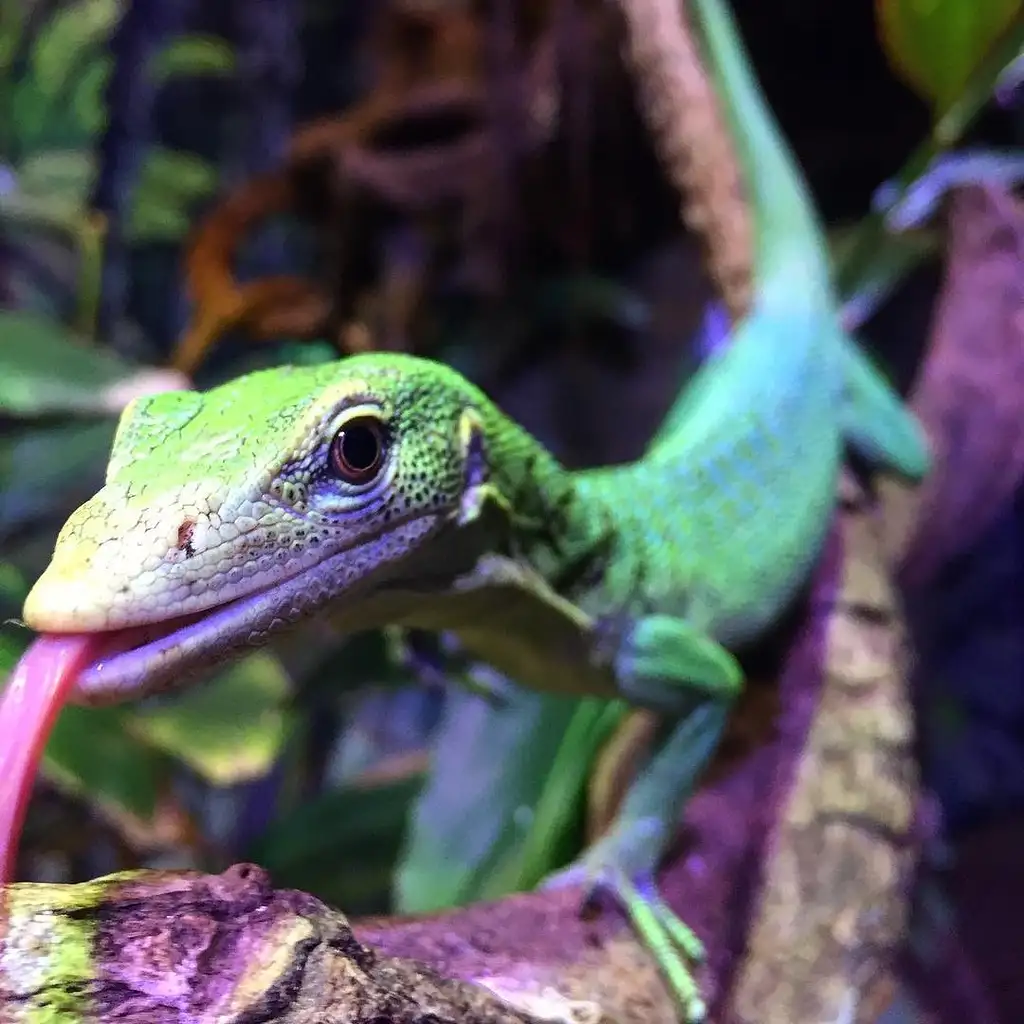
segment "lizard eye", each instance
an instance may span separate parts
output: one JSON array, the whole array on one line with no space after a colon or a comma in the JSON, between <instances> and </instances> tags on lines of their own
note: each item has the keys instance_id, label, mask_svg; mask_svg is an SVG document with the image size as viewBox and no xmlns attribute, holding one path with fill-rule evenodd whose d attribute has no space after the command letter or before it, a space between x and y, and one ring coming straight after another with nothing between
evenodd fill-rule
<instances>
[{"instance_id":1,"label":"lizard eye","mask_svg":"<svg viewBox=\"0 0 1024 1024\"><path fill-rule=\"evenodd\" d=\"M384 461L385 449L384 431L380 422L371 417L360 417L345 424L333 438L330 448L330 465L335 474L346 483L355 485L366 484L375 477Z\"/></svg>"}]
</instances>

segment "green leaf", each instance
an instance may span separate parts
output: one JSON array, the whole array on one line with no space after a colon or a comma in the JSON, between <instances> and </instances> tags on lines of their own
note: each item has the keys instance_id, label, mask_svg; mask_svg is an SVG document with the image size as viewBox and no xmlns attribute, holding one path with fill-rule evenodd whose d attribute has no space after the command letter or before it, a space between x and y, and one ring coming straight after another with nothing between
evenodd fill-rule
<instances>
[{"instance_id":1,"label":"green leaf","mask_svg":"<svg viewBox=\"0 0 1024 1024\"><path fill-rule=\"evenodd\" d=\"M103 94L112 65L109 57L102 55L80 69L69 85L68 95L54 97L45 92L35 80L30 78L21 82L12 90L11 115L15 151L20 154L31 154L43 149L59 149L91 145L95 136L106 124L107 114Z\"/></svg>"},{"instance_id":2,"label":"green leaf","mask_svg":"<svg viewBox=\"0 0 1024 1024\"><path fill-rule=\"evenodd\" d=\"M626 716L625 706L622 702L585 699L576 702L574 715L562 735L557 753L547 764L547 773L543 788L534 804L530 827L517 861L504 863L487 879L477 898L490 899L509 892L533 888L556 869L565 865L582 851L584 839L583 814L590 782L594 774L596 760Z\"/></svg>"},{"instance_id":3,"label":"green leaf","mask_svg":"<svg viewBox=\"0 0 1024 1024\"><path fill-rule=\"evenodd\" d=\"M0 335L4 340L0 350L0 413L20 417L52 415L56 413L77 413L110 414L104 403L104 389L110 385L131 376L134 368L110 351L76 341L71 333L58 322L29 312L0 311Z\"/></svg>"},{"instance_id":4,"label":"green leaf","mask_svg":"<svg viewBox=\"0 0 1024 1024\"><path fill-rule=\"evenodd\" d=\"M217 173L210 163L192 154L164 149L156 149L150 153L141 170L140 179L131 202L128 221L128 235L135 242L179 241L191 227L190 206L212 194L217 184Z\"/></svg>"},{"instance_id":5,"label":"green leaf","mask_svg":"<svg viewBox=\"0 0 1024 1024\"><path fill-rule=\"evenodd\" d=\"M6 75L9 71L11 63L18 50L24 24L27 18L27 12L24 0L0 0L0 74Z\"/></svg>"},{"instance_id":6,"label":"green leaf","mask_svg":"<svg viewBox=\"0 0 1024 1024\"><path fill-rule=\"evenodd\" d=\"M19 82L17 88L11 89L9 102L11 125L6 126L13 147L17 153L32 152L44 147L49 127L47 120L49 109L49 103L33 80Z\"/></svg>"},{"instance_id":7,"label":"green leaf","mask_svg":"<svg viewBox=\"0 0 1024 1024\"><path fill-rule=\"evenodd\" d=\"M933 105L936 119L957 99L972 74L985 58L996 41L1022 13L1022 0L875 0L882 45L892 66L914 90Z\"/></svg>"},{"instance_id":8,"label":"green leaf","mask_svg":"<svg viewBox=\"0 0 1024 1024\"><path fill-rule=\"evenodd\" d=\"M206 198L216 186L218 177L215 168L207 161L191 153L154 147L145 160L140 171L139 192L181 201Z\"/></svg>"},{"instance_id":9,"label":"green leaf","mask_svg":"<svg viewBox=\"0 0 1024 1024\"><path fill-rule=\"evenodd\" d=\"M108 117L104 94L113 68L113 60L106 55L98 58L83 70L75 84L69 107L73 116L67 131L76 131L89 138L99 133L106 125Z\"/></svg>"},{"instance_id":10,"label":"green leaf","mask_svg":"<svg viewBox=\"0 0 1024 1024\"><path fill-rule=\"evenodd\" d=\"M402 846L409 810L422 789L423 777L409 776L381 785L347 788L326 792L275 821L244 855L268 869L279 886L301 888L352 914L381 913L389 907L393 874Z\"/></svg>"},{"instance_id":11,"label":"green leaf","mask_svg":"<svg viewBox=\"0 0 1024 1024\"><path fill-rule=\"evenodd\" d=\"M41 520L63 519L102 484L116 424L113 417L104 420L71 422L25 429L0 437L0 539L8 533L27 526L38 526Z\"/></svg>"},{"instance_id":12,"label":"green leaf","mask_svg":"<svg viewBox=\"0 0 1024 1024\"><path fill-rule=\"evenodd\" d=\"M221 38L213 35L189 34L172 41L155 55L150 65L150 74L158 83L174 76L229 76L235 73L237 64L234 51L229 43Z\"/></svg>"},{"instance_id":13,"label":"green leaf","mask_svg":"<svg viewBox=\"0 0 1024 1024\"><path fill-rule=\"evenodd\" d=\"M431 773L413 811L396 879L397 911L403 913L421 913L464 904L481 898L505 895L521 873L523 852L532 830L532 816L547 787L551 768L579 706L577 702L523 690L509 692L499 707L454 687L447 697L443 717L434 735L434 750ZM580 773L585 781L561 803L567 832L578 818L590 762L581 752ZM552 858L562 851L550 850Z\"/></svg>"},{"instance_id":14,"label":"green leaf","mask_svg":"<svg viewBox=\"0 0 1024 1024\"><path fill-rule=\"evenodd\" d=\"M163 202L156 203L147 201L146 197L137 195L128 216L126 228L126 235L129 241L136 244L155 243L169 243L178 241L185 236L191 225L190 217L182 210L169 207Z\"/></svg>"},{"instance_id":15,"label":"green leaf","mask_svg":"<svg viewBox=\"0 0 1024 1024\"><path fill-rule=\"evenodd\" d=\"M270 769L282 750L292 718L284 709L290 683L278 661L267 652L259 652L227 668L209 683L184 693L165 705L134 711L130 725L134 734L179 759L212 784L226 786L261 777Z\"/></svg>"},{"instance_id":16,"label":"green leaf","mask_svg":"<svg viewBox=\"0 0 1024 1024\"><path fill-rule=\"evenodd\" d=\"M23 630L8 626L0 627L0 692L6 684L6 680L28 645L28 634Z\"/></svg>"},{"instance_id":17,"label":"green leaf","mask_svg":"<svg viewBox=\"0 0 1024 1024\"><path fill-rule=\"evenodd\" d=\"M102 46L115 28L126 5L122 0L79 0L56 13L38 34L31 52L30 64L34 80L43 94L52 99L62 96L70 83L75 69L91 57L100 55Z\"/></svg>"},{"instance_id":18,"label":"green leaf","mask_svg":"<svg viewBox=\"0 0 1024 1024\"><path fill-rule=\"evenodd\" d=\"M27 158L17 171L16 188L5 194L0 194L0 221L9 229L21 228L36 232L45 231L56 232L70 242L77 242L85 214L85 205L97 172L95 155L89 150L55 149L39 152Z\"/></svg>"},{"instance_id":19,"label":"green leaf","mask_svg":"<svg viewBox=\"0 0 1024 1024\"><path fill-rule=\"evenodd\" d=\"M49 197L74 198L77 204L82 205L94 182L98 165L95 155L92 151L84 149L55 149L28 156L22 163L17 172L18 188L21 192L38 197Z\"/></svg>"},{"instance_id":20,"label":"green leaf","mask_svg":"<svg viewBox=\"0 0 1024 1024\"><path fill-rule=\"evenodd\" d=\"M15 191L5 195L0 195L0 222L7 227L17 227L30 229L55 231L64 236L76 236L82 221L83 210L78 198L73 196L55 196L42 197Z\"/></svg>"},{"instance_id":21,"label":"green leaf","mask_svg":"<svg viewBox=\"0 0 1024 1024\"><path fill-rule=\"evenodd\" d=\"M20 609L29 590L28 584L23 575L15 566L5 562L0 562L0 615L13 615L18 613L7 609ZM0 675L7 670L0 662Z\"/></svg>"},{"instance_id":22,"label":"green leaf","mask_svg":"<svg viewBox=\"0 0 1024 1024\"><path fill-rule=\"evenodd\" d=\"M43 774L62 789L88 799L116 817L127 813L143 821L150 821L156 810L162 782L171 767L168 759L136 738L126 729L127 711L121 707L89 708L68 705L62 711L45 750L42 766Z\"/></svg>"}]
</instances>

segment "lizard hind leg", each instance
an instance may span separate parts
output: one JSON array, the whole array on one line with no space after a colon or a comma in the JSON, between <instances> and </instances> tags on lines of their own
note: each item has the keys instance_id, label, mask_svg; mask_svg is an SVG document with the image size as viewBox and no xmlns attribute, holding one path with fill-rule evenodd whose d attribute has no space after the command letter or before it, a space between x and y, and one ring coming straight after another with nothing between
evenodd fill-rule
<instances>
[{"instance_id":1,"label":"lizard hind leg","mask_svg":"<svg viewBox=\"0 0 1024 1024\"><path fill-rule=\"evenodd\" d=\"M730 709L727 701L707 699L680 720L630 788L611 830L572 864L544 881L545 889L583 884L586 904L602 893L611 896L624 911L641 941L651 953L688 1024L697 1024L705 1019L706 1008L690 965L704 956L700 940L660 895L655 878L658 867L675 834L679 818L700 774L719 742Z\"/></svg>"}]
</instances>

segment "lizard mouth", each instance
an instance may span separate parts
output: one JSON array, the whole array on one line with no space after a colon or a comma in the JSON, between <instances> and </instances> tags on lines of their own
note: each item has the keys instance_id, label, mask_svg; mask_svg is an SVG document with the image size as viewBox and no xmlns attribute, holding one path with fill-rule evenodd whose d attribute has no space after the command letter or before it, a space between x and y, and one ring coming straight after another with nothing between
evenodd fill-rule
<instances>
[{"instance_id":1,"label":"lizard mouth","mask_svg":"<svg viewBox=\"0 0 1024 1024\"><path fill-rule=\"evenodd\" d=\"M265 645L272 637L323 610L323 603L319 595L329 592L337 596L329 582L353 555L346 551L267 588L200 611L149 624L90 634L91 656L78 675L69 697L73 703L89 705L116 703L180 687L195 680L211 667L239 658L247 652ZM344 596L356 599L373 585L368 581L353 581Z\"/></svg>"},{"instance_id":2,"label":"lizard mouth","mask_svg":"<svg viewBox=\"0 0 1024 1024\"><path fill-rule=\"evenodd\" d=\"M237 659L251 650L264 646L273 636L323 612L329 602L346 632L381 624L373 619L373 597L379 592L416 591L430 589L429 579L406 587L398 577L406 575L389 559L381 557L380 545L372 539L335 553L289 577L258 590L194 612L110 630L47 630L42 621L42 635L74 637L87 649L67 698L76 704L97 705L127 701L194 682L213 666ZM398 528L413 545L432 529L430 520L413 520Z\"/></svg>"},{"instance_id":3,"label":"lizard mouth","mask_svg":"<svg viewBox=\"0 0 1024 1024\"><path fill-rule=\"evenodd\" d=\"M144 607L134 609L129 620L106 627L90 609L88 617L75 615L75 602L62 593L63 575L57 572L41 587L42 576L26 602L28 623L43 639L59 637L78 646L75 679L65 687L65 700L82 705L114 704L198 682L214 667L234 660L262 646L279 633L328 611L342 632L355 632L384 625L414 608L453 575L453 562L447 544L426 543L448 523L444 515L416 515L392 525L386 537L375 532L293 570L290 576L257 584L257 589L224 595L224 600L197 607L191 600L168 609L172 614L158 617ZM89 592L82 575L71 580L79 592Z\"/></svg>"},{"instance_id":4,"label":"lizard mouth","mask_svg":"<svg viewBox=\"0 0 1024 1024\"><path fill-rule=\"evenodd\" d=\"M275 592L286 585L282 584L205 610L146 625L89 634L91 656L80 672L70 694L72 703L91 705L120 702L172 688L185 683L213 664L241 655L246 647L257 647L289 623L282 620L268 622L266 613L279 607Z\"/></svg>"}]
</instances>

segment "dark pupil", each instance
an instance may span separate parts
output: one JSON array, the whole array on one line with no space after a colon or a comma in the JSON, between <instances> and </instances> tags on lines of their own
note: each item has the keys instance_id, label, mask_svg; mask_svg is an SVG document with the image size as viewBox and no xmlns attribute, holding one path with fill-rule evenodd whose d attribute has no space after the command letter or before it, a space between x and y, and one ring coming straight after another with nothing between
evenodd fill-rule
<instances>
[{"instance_id":1,"label":"dark pupil","mask_svg":"<svg viewBox=\"0 0 1024 1024\"><path fill-rule=\"evenodd\" d=\"M362 472L372 469L378 460L380 449L380 443L376 431L366 426L353 426L344 430L340 442L340 455L345 465L353 471Z\"/></svg>"}]
</instances>

